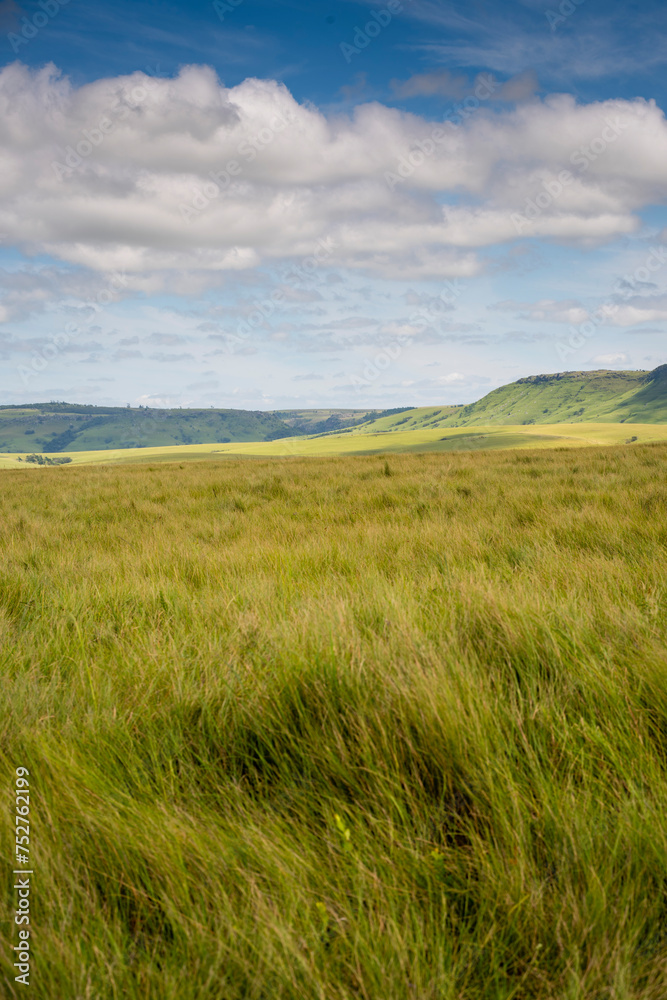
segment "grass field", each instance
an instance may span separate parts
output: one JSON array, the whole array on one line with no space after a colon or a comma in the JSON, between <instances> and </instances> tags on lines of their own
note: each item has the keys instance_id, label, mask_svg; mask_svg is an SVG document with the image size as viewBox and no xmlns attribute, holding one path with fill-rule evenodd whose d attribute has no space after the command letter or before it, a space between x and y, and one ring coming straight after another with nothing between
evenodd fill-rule
<instances>
[{"instance_id":1,"label":"grass field","mask_svg":"<svg viewBox=\"0 0 667 1000\"><path fill-rule=\"evenodd\" d=\"M32 996L49 1000L663 1000L667 974L667 443L632 446L269 460L0 470L0 621L3 698L0 707L0 768L9 804L16 766L30 769L34 958ZM11 966L16 927L5 917L0 963L3 998L24 995ZM6 808L1 823L3 857L13 856L14 817ZM9 878L4 888L7 915L16 905Z\"/></svg>"},{"instance_id":2,"label":"grass field","mask_svg":"<svg viewBox=\"0 0 667 1000\"><path fill-rule=\"evenodd\" d=\"M667 442L667 424L593 424L589 423L542 425L445 428L420 428L413 430L394 430L395 418L383 418L377 422L380 429L372 433L355 430L341 434L281 439L269 442L217 443L162 447L52 453L58 457L69 456L74 464L144 463L148 461L181 462L185 460L215 460L237 456L282 458L286 457L384 453L470 451L495 449L580 447L620 444L635 438L638 443ZM0 468L20 468L17 454L0 454Z\"/></svg>"}]
</instances>

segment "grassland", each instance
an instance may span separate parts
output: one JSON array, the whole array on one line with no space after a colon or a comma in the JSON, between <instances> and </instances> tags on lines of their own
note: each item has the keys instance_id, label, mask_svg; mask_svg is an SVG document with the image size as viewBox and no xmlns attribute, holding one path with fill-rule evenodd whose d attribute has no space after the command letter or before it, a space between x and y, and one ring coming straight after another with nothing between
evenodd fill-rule
<instances>
[{"instance_id":1,"label":"grassland","mask_svg":"<svg viewBox=\"0 0 667 1000\"><path fill-rule=\"evenodd\" d=\"M17 765L30 768L34 881L34 996L44 1000L603 1000L663 1000L667 970L667 444L631 446L326 458L41 468L0 471L0 654L4 698L0 704L0 771L9 794ZM0 927L2 996L21 997L9 956L16 928L6 919ZM11 858L14 820L5 808L1 824L3 857ZM5 913L15 909L10 880L4 880Z\"/></svg>"},{"instance_id":2,"label":"grassland","mask_svg":"<svg viewBox=\"0 0 667 1000\"><path fill-rule=\"evenodd\" d=\"M265 412L206 409L162 409L103 407L58 403L0 407L0 453L88 454L97 451L167 448L179 448L190 445L266 442L300 436L318 437L437 431L441 429L474 428L476 433L484 433L486 428L501 427L510 435L516 427L540 425L542 434L550 438L552 425L595 424L667 425L667 364L650 371L616 371L571 372L527 377L492 391L477 402L464 406L401 407L385 411L357 410L300 410ZM428 436L414 439L419 447L435 439ZM311 447L286 453L315 454ZM360 449L337 449L341 453ZM334 453L325 447L322 453ZM257 453L272 454L262 449Z\"/></svg>"},{"instance_id":3,"label":"grassland","mask_svg":"<svg viewBox=\"0 0 667 1000\"><path fill-rule=\"evenodd\" d=\"M476 427L472 430L465 428L445 428L419 425L413 429L404 430L393 426L389 417L377 421L378 428L371 433L364 426L345 433L282 439L268 442L216 443L136 449L131 448L53 453L53 457L70 456L73 464L91 464L201 461L243 456L257 458L269 457L320 456L384 453L473 451L504 449L581 447L604 445L667 442L667 424L634 424L630 427L620 424L573 424ZM23 454L0 454L0 468L19 469L18 459L27 457Z\"/></svg>"}]
</instances>

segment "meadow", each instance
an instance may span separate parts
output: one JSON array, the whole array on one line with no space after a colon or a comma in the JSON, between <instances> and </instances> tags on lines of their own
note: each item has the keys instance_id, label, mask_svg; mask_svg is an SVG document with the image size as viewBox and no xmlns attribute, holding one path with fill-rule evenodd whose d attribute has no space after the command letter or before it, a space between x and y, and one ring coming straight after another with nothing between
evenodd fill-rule
<instances>
[{"instance_id":1,"label":"meadow","mask_svg":"<svg viewBox=\"0 0 667 1000\"><path fill-rule=\"evenodd\" d=\"M33 997L50 1000L662 1000L667 984L667 443L421 453L218 460L0 469L0 630L1 642L0 769L8 806L17 766L30 770L34 942ZM17 928L4 918L0 964L3 997L23 995L10 962ZM13 856L14 816L5 808L0 822L3 858ZM14 893L4 880L5 913L14 912Z\"/></svg>"},{"instance_id":2,"label":"meadow","mask_svg":"<svg viewBox=\"0 0 667 1000\"><path fill-rule=\"evenodd\" d=\"M46 452L52 462L65 458L78 465L157 462L218 461L231 457L276 458L415 452L485 451L499 449L583 447L602 445L667 442L667 424L580 423L545 425L496 425L468 427L447 427L442 425L442 408L424 408L414 411L415 417L390 416L376 420L370 432L367 425L346 432L286 438L269 441L218 442L133 448L108 448L103 450ZM0 468L15 469L19 461L25 462L27 453L0 453ZM403 430L402 424L409 418L413 426Z\"/></svg>"}]
</instances>

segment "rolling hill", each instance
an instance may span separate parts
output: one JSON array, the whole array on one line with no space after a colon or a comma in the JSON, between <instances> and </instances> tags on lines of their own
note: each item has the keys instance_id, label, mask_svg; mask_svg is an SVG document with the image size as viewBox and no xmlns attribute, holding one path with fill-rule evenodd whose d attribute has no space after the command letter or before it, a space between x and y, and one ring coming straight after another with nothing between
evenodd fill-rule
<instances>
[{"instance_id":1,"label":"rolling hill","mask_svg":"<svg viewBox=\"0 0 667 1000\"><path fill-rule=\"evenodd\" d=\"M319 438L367 436L375 441L378 436L399 433L406 442L413 431L436 440L438 430L469 428L522 427L533 425L612 424L667 424L667 364L650 371L612 371L570 372L526 377L494 390L473 404L454 406L402 407L383 411L346 409L288 410L267 412L226 409L165 409L102 407L62 403L48 403L0 407L0 452L13 454L110 451L141 448L164 448L216 443L227 445L270 442L301 437ZM305 452L336 451L336 444L322 444ZM470 443L481 444L479 435L469 436Z\"/></svg>"},{"instance_id":2,"label":"rolling hill","mask_svg":"<svg viewBox=\"0 0 667 1000\"><path fill-rule=\"evenodd\" d=\"M393 414L381 415L373 420L372 426L366 421L339 433L365 434L369 432L397 432L449 428L597 423L667 424L667 364L650 371L578 371L526 377L492 391L477 402L464 406L420 407Z\"/></svg>"},{"instance_id":3,"label":"rolling hill","mask_svg":"<svg viewBox=\"0 0 667 1000\"><path fill-rule=\"evenodd\" d=\"M186 445L213 442L227 443L253 441L267 441L300 435L330 433L372 421L383 414L378 411L360 410L300 410L269 412L226 409L164 409L104 407L62 403L41 403L22 406L0 407L0 453L51 453ZM396 411L383 411L390 416Z\"/></svg>"},{"instance_id":4,"label":"rolling hill","mask_svg":"<svg viewBox=\"0 0 667 1000\"><path fill-rule=\"evenodd\" d=\"M494 390L477 402L461 408L455 415L449 415L444 422L452 426L541 423L550 424L566 422L667 423L667 364L650 371L615 371L569 372L547 375L530 376Z\"/></svg>"}]
</instances>

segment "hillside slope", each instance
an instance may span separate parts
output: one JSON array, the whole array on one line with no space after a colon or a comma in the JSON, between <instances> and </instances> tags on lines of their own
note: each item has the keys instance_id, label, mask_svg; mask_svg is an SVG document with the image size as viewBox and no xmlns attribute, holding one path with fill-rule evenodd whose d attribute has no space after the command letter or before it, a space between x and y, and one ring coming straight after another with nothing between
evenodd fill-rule
<instances>
[{"instance_id":1,"label":"hillside slope","mask_svg":"<svg viewBox=\"0 0 667 1000\"><path fill-rule=\"evenodd\" d=\"M572 372L527 377L493 391L477 402L462 408L442 421L442 426L465 426L499 424L516 425L531 423L550 424L565 422L667 423L667 364L651 372L639 371L612 371Z\"/></svg>"},{"instance_id":2,"label":"hillside slope","mask_svg":"<svg viewBox=\"0 0 667 1000\"><path fill-rule=\"evenodd\" d=\"M377 411L361 410L325 410L266 412L257 411L202 409L164 409L101 407L63 403L49 403L24 406L0 407L0 452L21 453L25 452L48 453L100 450L222 442L269 441L286 437L339 431L379 415Z\"/></svg>"}]
</instances>

